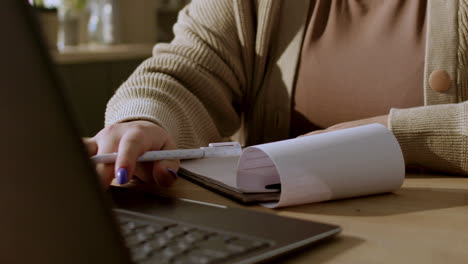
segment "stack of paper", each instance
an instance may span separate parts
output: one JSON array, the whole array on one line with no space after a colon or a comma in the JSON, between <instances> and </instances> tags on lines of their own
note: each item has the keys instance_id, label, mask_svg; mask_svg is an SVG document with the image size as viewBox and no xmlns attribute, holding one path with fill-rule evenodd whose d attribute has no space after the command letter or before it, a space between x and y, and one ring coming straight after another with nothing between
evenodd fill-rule
<instances>
[{"instance_id":1,"label":"stack of paper","mask_svg":"<svg viewBox=\"0 0 468 264\"><path fill-rule=\"evenodd\" d=\"M249 147L245 149L240 157L226 158L216 158L182 161L182 174L200 183L205 186L244 202L270 202L262 204L268 207L279 207L374 194L394 191L400 187L404 179L405 169L403 157L399 144L391 132L382 125L374 124L336 131L317 135L297 138ZM281 184L281 191L269 189L264 186Z\"/></svg>"}]
</instances>

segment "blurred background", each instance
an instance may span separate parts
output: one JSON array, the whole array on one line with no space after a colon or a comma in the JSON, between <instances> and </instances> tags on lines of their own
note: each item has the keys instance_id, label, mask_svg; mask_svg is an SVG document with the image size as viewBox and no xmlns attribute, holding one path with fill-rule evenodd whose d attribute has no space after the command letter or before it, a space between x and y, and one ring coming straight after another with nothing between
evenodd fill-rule
<instances>
[{"instance_id":1,"label":"blurred background","mask_svg":"<svg viewBox=\"0 0 468 264\"><path fill-rule=\"evenodd\" d=\"M150 57L153 46L159 42L170 42L173 37L172 28L177 18L178 12L191 0L29 0L39 20L44 35L55 65L63 80L72 109L82 131L82 136L94 136L104 125L104 114L106 103L120 85L144 59Z\"/></svg>"}]
</instances>

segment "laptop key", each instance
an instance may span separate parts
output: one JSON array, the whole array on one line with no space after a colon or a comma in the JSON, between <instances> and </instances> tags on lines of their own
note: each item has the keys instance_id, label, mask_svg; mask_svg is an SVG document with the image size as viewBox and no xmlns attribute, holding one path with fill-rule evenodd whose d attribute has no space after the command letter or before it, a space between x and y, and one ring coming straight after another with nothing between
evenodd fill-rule
<instances>
[{"instance_id":1,"label":"laptop key","mask_svg":"<svg viewBox=\"0 0 468 264\"><path fill-rule=\"evenodd\" d=\"M227 242L237 239L237 238L231 235L221 235L225 242Z\"/></svg>"},{"instance_id":2,"label":"laptop key","mask_svg":"<svg viewBox=\"0 0 468 264\"><path fill-rule=\"evenodd\" d=\"M163 254L162 251L158 251L151 254L150 255L147 260L146 260L142 263L151 263L155 264L156 263L167 264L172 262L173 259L174 261L174 256L173 256L169 254Z\"/></svg>"},{"instance_id":3,"label":"laptop key","mask_svg":"<svg viewBox=\"0 0 468 264\"><path fill-rule=\"evenodd\" d=\"M153 252L154 252L154 248L151 247L148 243L144 243L144 244L138 247L138 249L144 253L149 254Z\"/></svg>"},{"instance_id":4,"label":"laptop key","mask_svg":"<svg viewBox=\"0 0 468 264\"><path fill-rule=\"evenodd\" d=\"M172 242L171 241L171 245L178 247L183 250L187 250L191 248L193 248L193 243L188 242L183 239L184 238L179 238Z\"/></svg>"},{"instance_id":5,"label":"laptop key","mask_svg":"<svg viewBox=\"0 0 468 264\"><path fill-rule=\"evenodd\" d=\"M133 220L133 217L131 218L127 216L119 216L118 215L117 220L120 224L122 226L127 224L133 228L137 228L139 227L153 225L160 226L164 228L168 228L174 226L178 225L174 223L173 222L161 220L159 219L153 218L147 222L148 220L141 221L137 220Z\"/></svg>"},{"instance_id":6,"label":"laptop key","mask_svg":"<svg viewBox=\"0 0 468 264\"><path fill-rule=\"evenodd\" d=\"M127 222L122 226L125 228L131 229L131 230L141 227L146 226L147 224L139 222L131 221Z\"/></svg>"},{"instance_id":7,"label":"laptop key","mask_svg":"<svg viewBox=\"0 0 468 264\"><path fill-rule=\"evenodd\" d=\"M127 223L131 220L126 219L128 218L121 217L117 217L116 219L119 224L122 225Z\"/></svg>"},{"instance_id":8,"label":"laptop key","mask_svg":"<svg viewBox=\"0 0 468 264\"><path fill-rule=\"evenodd\" d=\"M137 233L130 235L126 237L125 236L125 241L128 247L132 247L141 243L142 243L148 239L148 238L145 234L141 233Z\"/></svg>"},{"instance_id":9,"label":"laptop key","mask_svg":"<svg viewBox=\"0 0 468 264\"><path fill-rule=\"evenodd\" d=\"M180 258L175 259L172 263L175 264L209 264L214 263L218 260L207 256L185 255Z\"/></svg>"},{"instance_id":10,"label":"laptop key","mask_svg":"<svg viewBox=\"0 0 468 264\"><path fill-rule=\"evenodd\" d=\"M163 226L159 225L149 225L147 226L141 227L137 229L137 232L140 232L147 235L149 237L150 237L157 233L161 232L165 230Z\"/></svg>"},{"instance_id":11,"label":"laptop key","mask_svg":"<svg viewBox=\"0 0 468 264\"><path fill-rule=\"evenodd\" d=\"M125 226L121 227L121 232L123 236L127 236L134 233L134 230L130 228L126 227L128 226Z\"/></svg>"},{"instance_id":12,"label":"laptop key","mask_svg":"<svg viewBox=\"0 0 468 264\"><path fill-rule=\"evenodd\" d=\"M138 262L147 259L150 254L152 250L151 248L145 245L143 245L143 246L135 248L132 248L130 251L131 256L133 261Z\"/></svg>"},{"instance_id":13,"label":"laptop key","mask_svg":"<svg viewBox=\"0 0 468 264\"><path fill-rule=\"evenodd\" d=\"M162 250L162 253L166 258L171 259L172 259L181 254L186 250L182 248L181 248L176 245L168 245L167 247Z\"/></svg>"},{"instance_id":14,"label":"laptop key","mask_svg":"<svg viewBox=\"0 0 468 264\"><path fill-rule=\"evenodd\" d=\"M151 257L145 260L139 262L139 264L171 264L171 261L163 258L159 257L159 255L155 257Z\"/></svg>"},{"instance_id":15,"label":"laptop key","mask_svg":"<svg viewBox=\"0 0 468 264\"><path fill-rule=\"evenodd\" d=\"M193 243L204 239L208 237L210 234L211 233L195 229L186 234L182 239L190 243Z\"/></svg>"},{"instance_id":16,"label":"laptop key","mask_svg":"<svg viewBox=\"0 0 468 264\"><path fill-rule=\"evenodd\" d=\"M183 227L179 226L175 226L175 227L170 228L164 233L166 234L168 238L173 238L184 234L187 233L186 229Z\"/></svg>"},{"instance_id":17,"label":"laptop key","mask_svg":"<svg viewBox=\"0 0 468 264\"><path fill-rule=\"evenodd\" d=\"M184 258L176 259L171 263L174 264L202 264L202 262L198 261L197 260L193 260L187 257L182 257ZM203 262L203 263L207 263L205 262Z\"/></svg>"},{"instance_id":18,"label":"laptop key","mask_svg":"<svg viewBox=\"0 0 468 264\"><path fill-rule=\"evenodd\" d=\"M268 244L267 243L246 238L242 238L229 234L224 234L174 223L161 221L152 221L148 223L141 221L126 220L121 222L121 228L133 260L139 263L164 263L177 264L187 263L208 264L221 262L256 249L260 249Z\"/></svg>"},{"instance_id":19,"label":"laptop key","mask_svg":"<svg viewBox=\"0 0 468 264\"><path fill-rule=\"evenodd\" d=\"M159 249L164 247L168 245L166 244L169 244L171 240L164 237L158 237L154 239L147 242L147 244L153 248L154 249Z\"/></svg>"}]
</instances>

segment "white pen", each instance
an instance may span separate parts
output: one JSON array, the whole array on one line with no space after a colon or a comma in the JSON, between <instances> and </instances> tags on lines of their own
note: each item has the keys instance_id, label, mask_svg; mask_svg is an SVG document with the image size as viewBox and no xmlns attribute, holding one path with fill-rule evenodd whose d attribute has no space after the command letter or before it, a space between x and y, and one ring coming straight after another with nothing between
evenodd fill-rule
<instances>
[{"instance_id":1,"label":"white pen","mask_svg":"<svg viewBox=\"0 0 468 264\"><path fill-rule=\"evenodd\" d=\"M137 160L137 162L143 162L160 160L175 159L183 160L184 159L193 159L215 157L225 157L240 156L242 150L240 144L237 142L224 142L220 143L210 143L207 147L203 147L196 149L182 149L172 150L150 151L146 152L141 156ZM118 153L109 153L107 154L101 154L93 156L90 158L93 162L98 163L115 163Z\"/></svg>"}]
</instances>

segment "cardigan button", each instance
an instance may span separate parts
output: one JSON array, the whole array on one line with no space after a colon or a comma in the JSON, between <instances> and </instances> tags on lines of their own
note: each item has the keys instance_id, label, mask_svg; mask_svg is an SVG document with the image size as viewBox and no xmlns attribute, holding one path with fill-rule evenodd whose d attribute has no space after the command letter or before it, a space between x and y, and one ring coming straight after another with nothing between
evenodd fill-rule
<instances>
[{"instance_id":1,"label":"cardigan button","mask_svg":"<svg viewBox=\"0 0 468 264\"><path fill-rule=\"evenodd\" d=\"M432 89L437 92L446 92L451 86L451 82L450 75L444 70L435 70L430 74L429 79L429 84Z\"/></svg>"}]
</instances>

